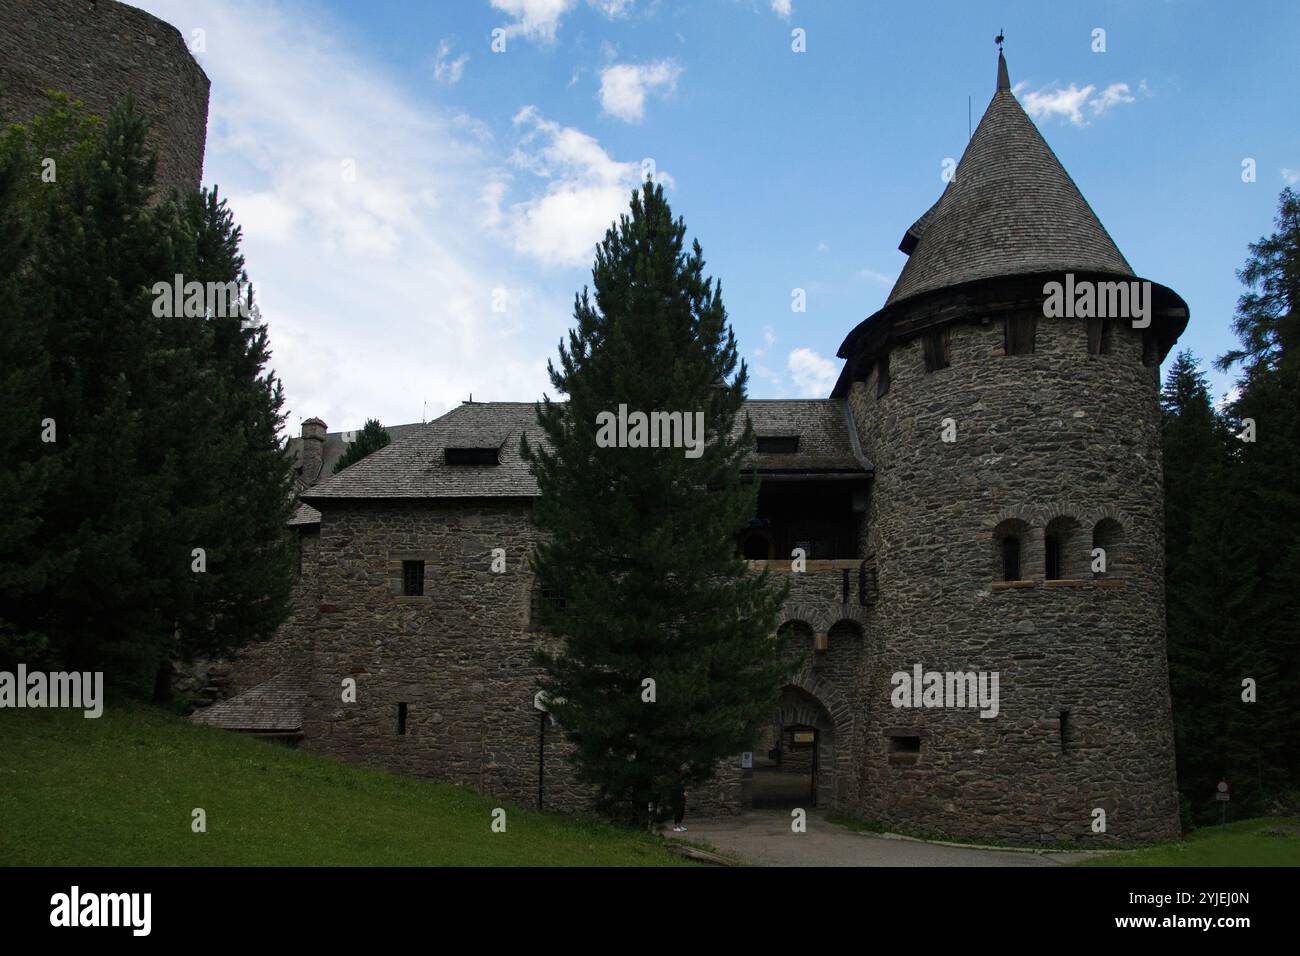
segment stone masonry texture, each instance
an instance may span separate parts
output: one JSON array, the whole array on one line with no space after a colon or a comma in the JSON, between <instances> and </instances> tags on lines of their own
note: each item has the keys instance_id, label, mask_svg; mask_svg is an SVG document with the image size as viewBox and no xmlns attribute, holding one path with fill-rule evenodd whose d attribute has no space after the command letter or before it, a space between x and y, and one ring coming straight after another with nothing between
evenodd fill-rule
<instances>
[{"instance_id":1,"label":"stone masonry texture","mask_svg":"<svg viewBox=\"0 0 1300 956\"><path fill-rule=\"evenodd\" d=\"M187 192L198 188L202 175L210 83L176 28L132 6L112 0L6 0L0 4L0 123L25 122L48 107L47 90L62 91L81 101L89 112L103 119L127 93L134 93L137 108L151 121L150 143L158 153L157 183L160 189Z\"/></svg>"}]
</instances>

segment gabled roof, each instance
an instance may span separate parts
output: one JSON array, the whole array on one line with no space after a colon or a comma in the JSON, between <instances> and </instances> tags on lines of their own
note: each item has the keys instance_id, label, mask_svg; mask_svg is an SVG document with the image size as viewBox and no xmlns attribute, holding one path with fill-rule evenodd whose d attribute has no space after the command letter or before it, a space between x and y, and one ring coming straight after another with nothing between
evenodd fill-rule
<instances>
[{"instance_id":1,"label":"gabled roof","mask_svg":"<svg viewBox=\"0 0 1300 956\"><path fill-rule=\"evenodd\" d=\"M999 52L999 77L996 91L939 201L907 231L899 248L911 255L885 304L890 305L922 293L986 278L1058 271L1099 272L1133 276L1131 268L1071 178L1012 93L1004 59Z\"/></svg>"},{"instance_id":2,"label":"gabled roof","mask_svg":"<svg viewBox=\"0 0 1300 956\"><path fill-rule=\"evenodd\" d=\"M224 729L268 733L296 733L301 731L306 694L306 679L300 667L286 671L234 697L191 715L194 722Z\"/></svg>"},{"instance_id":3,"label":"gabled roof","mask_svg":"<svg viewBox=\"0 0 1300 956\"><path fill-rule=\"evenodd\" d=\"M302 498L318 509L324 501L343 499L476 498L536 497L537 485L519 452L520 436L526 434L531 444L543 445L545 436L537 423L534 403L465 403L426 425L411 426L405 436L303 493ZM768 456L753 454L747 460L761 472L866 473L871 467L854 447L843 401L819 399L815 400L749 400L743 407L754 423L755 435L777 437L800 436L798 452ZM447 465L445 455L446 448L498 447L500 451L498 465Z\"/></svg>"},{"instance_id":4,"label":"gabled roof","mask_svg":"<svg viewBox=\"0 0 1300 956\"><path fill-rule=\"evenodd\" d=\"M299 435L289 439L286 448L292 460L294 471L298 474L300 487L306 487L324 480L333 474L334 465L344 452L350 442L360 431L352 432L335 432L326 434L322 449L322 466L318 475L301 475L303 464L302 454L303 440ZM409 425L385 426L391 440L396 441L422 426L422 422ZM323 425L319 419L312 419Z\"/></svg>"}]
</instances>

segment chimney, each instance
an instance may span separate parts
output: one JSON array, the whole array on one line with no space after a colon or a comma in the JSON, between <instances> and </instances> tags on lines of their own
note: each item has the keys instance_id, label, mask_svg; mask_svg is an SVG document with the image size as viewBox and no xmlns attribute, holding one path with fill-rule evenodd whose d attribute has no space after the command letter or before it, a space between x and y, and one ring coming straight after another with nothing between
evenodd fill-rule
<instances>
[{"instance_id":1,"label":"chimney","mask_svg":"<svg viewBox=\"0 0 1300 956\"><path fill-rule=\"evenodd\" d=\"M304 486L309 487L314 485L322 478L323 458L323 451L327 430L326 422L314 417L302 422L302 436L301 475Z\"/></svg>"}]
</instances>

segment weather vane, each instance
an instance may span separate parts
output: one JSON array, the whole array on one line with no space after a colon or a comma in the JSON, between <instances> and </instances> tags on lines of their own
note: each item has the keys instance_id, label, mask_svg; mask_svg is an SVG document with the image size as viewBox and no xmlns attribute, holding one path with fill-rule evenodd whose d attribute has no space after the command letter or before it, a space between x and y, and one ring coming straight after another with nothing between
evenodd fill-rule
<instances>
[{"instance_id":1,"label":"weather vane","mask_svg":"<svg viewBox=\"0 0 1300 956\"><path fill-rule=\"evenodd\" d=\"M1004 41L1004 36L1003 31L1000 30L999 34L995 37L995 41L1001 53L1002 46Z\"/></svg>"}]
</instances>

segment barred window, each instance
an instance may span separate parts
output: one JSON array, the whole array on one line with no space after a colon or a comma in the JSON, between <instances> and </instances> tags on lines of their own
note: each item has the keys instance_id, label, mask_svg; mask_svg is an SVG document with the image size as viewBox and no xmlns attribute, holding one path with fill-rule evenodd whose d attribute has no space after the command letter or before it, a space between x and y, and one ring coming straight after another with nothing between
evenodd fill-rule
<instances>
[{"instance_id":1,"label":"barred window","mask_svg":"<svg viewBox=\"0 0 1300 956\"><path fill-rule=\"evenodd\" d=\"M568 608L568 598L555 589L543 585L539 582L534 584L530 597L530 616L529 629L534 631L542 628L542 621L543 607L547 608L552 612L562 613Z\"/></svg>"},{"instance_id":2,"label":"barred window","mask_svg":"<svg viewBox=\"0 0 1300 956\"><path fill-rule=\"evenodd\" d=\"M424 583L425 561L410 560L402 562L403 580L403 596L424 596Z\"/></svg>"}]
</instances>

